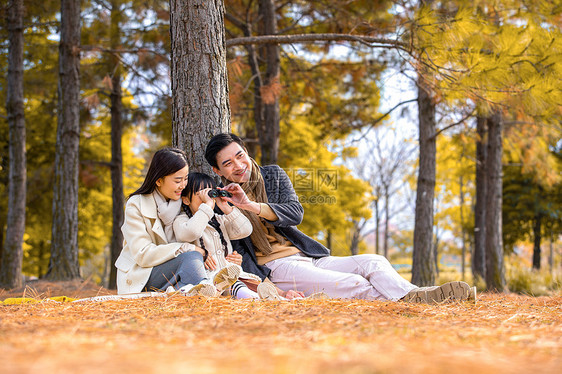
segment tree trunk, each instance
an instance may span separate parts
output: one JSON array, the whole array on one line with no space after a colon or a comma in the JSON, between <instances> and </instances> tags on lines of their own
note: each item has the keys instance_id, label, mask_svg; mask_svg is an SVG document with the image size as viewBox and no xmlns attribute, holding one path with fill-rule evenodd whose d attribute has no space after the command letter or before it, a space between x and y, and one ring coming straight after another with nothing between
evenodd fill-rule
<instances>
[{"instance_id":1,"label":"tree trunk","mask_svg":"<svg viewBox=\"0 0 562 374\"><path fill-rule=\"evenodd\" d=\"M436 224L435 230L435 234L433 246L434 267L435 274L435 278L438 279L439 277L440 272L439 267L439 247L440 239L437 226Z\"/></svg>"},{"instance_id":2,"label":"tree trunk","mask_svg":"<svg viewBox=\"0 0 562 374\"><path fill-rule=\"evenodd\" d=\"M354 225L351 239L350 248L350 253L352 256L358 254L358 248L361 237L360 231L361 229L355 222Z\"/></svg>"},{"instance_id":3,"label":"tree trunk","mask_svg":"<svg viewBox=\"0 0 562 374\"><path fill-rule=\"evenodd\" d=\"M332 234L331 230L328 230L327 233L326 246L331 252L332 248Z\"/></svg>"},{"instance_id":4,"label":"tree trunk","mask_svg":"<svg viewBox=\"0 0 562 374\"><path fill-rule=\"evenodd\" d=\"M262 165L273 164L277 163L279 147L280 125L280 118L278 92L279 87L280 67L280 52L278 44L268 44L262 48L262 58L266 63L265 79L261 88L260 97L262 101L263 109L263 137L260 137L261 155L261 161ZM259 13L261 17L260 30L261 35L277 35L276 5L274 0L259 0Z\"/></svg>"},{"instance_id":5,"label":"tree trunk","mask_svg":"<svg viewBox=\"0 0 562 374\"><path fill-rule=\"evenodd\" d=\"M533 263L532 268L539 270L541 267L541 234L542 214L539 212L537 212L534 222L533 229L534 246L533 251Z\"/></svg>"},{"instance_id":6,"label":"tree trunk","mask_svg":"<svg viewBox=\"0 0 562 374\"><path fill-rule=\"evenodd\" d=\"M550 232L549 249L549 258L548 256L549 272L552 276L553 274L554 254L553 244L554 240L554 235L552 229L552 227Z\"/></svg>"},{"instance_id":7,"label":"tree trunk","mask_svg":"<svg viewBox=\"0 0 562 374\"><path fill-rule=\"evenodd\" d=\"M412 276L412 283L421 286L428 286L433 285L435 281L434 260L435 260L432 246L433 228L433 205L435 184L436 166L435 111L435 106L427 89L419 78L418 85L419 131L419 165L416 200Z\"/></svg>"},{"instance_id":8,"label":"tree trunk","mask_svg":"<svg viewBox=\"0 0 562 374\"><path fill-rule=\"evenodd\" d=\"M503 148L502 141L503 118L497 113L488 119L487 173L486 220L486 284L488 290L493 291L503 292L506 286L503 253L502 228L502 152Z\"/></svg>"},{"instance_id":9,"label":"tree trunk","mask_svg":"<svg viewBox=\"0 0 562 374\"><path fill-rule=\"evenodd\" d=\"M486 219L486 197L487 193L486 182L486 165L487 151L486 147L487 139L487 119L479 116L477 119L477 132L478 138L476 144L476 192L475 215L474 242L474 248L471 261L472 265L472 273L475 280L478 278L485 279L485 266L486 262L485 257Z\"/></svg>"},{"instance_id":10,"label":"tree trunk","mask_svg":"<svg viewBox=\"0 0 562 374\"><path fill-rule=\"evenodd\" d=\"M116 289L116 280L117 270L114 265L121 252L123 243L123 235L121 231L121 227L124 221L124 209L123 174L122 145L123 121L123 117L121 85L121 69L119 60L117 56L111 55L109 63L109 71L114 73L111 78L112 84L112 90L110 95L111 107L111 155L112 205L112 236L110 248L110 258L111 264L109 277L108 288L112 289ZM111 45L111 49L118 49L120 45L119 39L121 34L120 29L121 17L121 13L117 4L113 1L111 10L110 41Z\"/></svg>"},{"instance_id":11,"label":"tree trunk","mask_svg":"<svg viewBox=\"0 0 562 374\"><path fill-rule=\"evenodd\" d=\"M463 176L461 175L459 179L460 193L460 210L461 232L461 241L462 245L461 258L461 278L464 282L465 278L465 273L466 243L465 237L464 218L464 213L463 209L464 205L464 189ZM462 163L462 157L461 160Z\"/></svg>"},{"instance_id":12,"label":"tree trunk","mask_svg":"<svg viewBox=\"0 0 562 374\"><path fill-rule=\"evenodd\" d=\"M261 139L265 138L264 117L264 109L261 94L261 89L263 85L262 77L260 72L258 59L255 47L252 45L247 45L246 48L248 55L248 62L253 76L254 96L254 108L253 112L254 116L255 127L258 137L260 146L261 144ZM245 27L244 32L246 36L251 36L251 30L249 27ZM255 149L253 155L257 154Z\"/></svg>"},{"instance_id":13,"label":"tree trunk","mask_svg":"<svg viewBox=\"0 0 562 374\"><path fill-rule=\"evenodd\" d=\"M384 228L383 245L384 257L388 258L388 239L389 235L388 231L389 223L389 197L388 188L386 185L384 188L385 202L384 207L385 215Z\"/></svg>"},{"instance_id":14,"label":"tree trunk","mask_svg":"<svg viewBox=\"0 0 562 374\"><path fill-rule=\"evenodd\" d=\"M23 36L23 0L11 0L8 5L8 18L7 23L9 43L6 109L9 126L9 169L7 226L0 266L0 284L8 288L20 287L22 283L23 239L25 229L26 183L26 133L24 113L23 74L23 47L24 43Z\"/></svg>"},{"instance_id":15,"label":"tree trunk","mask_svg":"<svg viewBox=\"0 0 562 374\"><path fill-rule=\"evenodd\" d=\"M173 128L172 141L173 145L186 151L190 170L212 174L212 170L204 158L204 153L207 143L213 135L230 131L230 110L228 98L228 88L226 62L224 18L224 0L170 0L171 65L172 103L172 124Z\"/></svg>"},{"instance_id":16,"label":"tree trunk","mask_svg":"<svg viewBox=\"0 0 562 374\"><path fill-rule=\"evenodd\" d=\"M380 221L379 216L378 197L377 195L377 198L374 203L375 209L375 253L379 255L379 227Z\"/></svg>"},{"instance_id":17,"label":"tree trunk","mask_svg":"<svg viewBox=\"0 0 562 374\"><path fill-rule=\"evenodd\" d=\"M56 145L54 194L53 199L53 217L51 251L49 267L46 277L52 280L66 280L80 277L80 271L78 257L78 182L79 160L79 136L80 132L79 113L80 87L79 67L80 63L80 1L61 0L61 25L59 51L59 78L57 140Z\"/></svg>"}]
</instances>

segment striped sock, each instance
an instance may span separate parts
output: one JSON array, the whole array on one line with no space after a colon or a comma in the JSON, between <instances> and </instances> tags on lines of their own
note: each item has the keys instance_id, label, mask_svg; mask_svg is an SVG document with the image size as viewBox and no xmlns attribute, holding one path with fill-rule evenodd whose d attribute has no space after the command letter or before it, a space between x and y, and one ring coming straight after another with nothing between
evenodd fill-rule
<instances>
[{"instance_id":1,"label":"striped sock","mask_svg":"<svg viewBox=\"0 0 562 374\"><path fill-rule=\"evenodd\" d=\"M258 299L259 297L257 293L253 291L250 290L244 283L240 281L236 281L231 287L230 292L236 299L245 299L249 298Z\"/></svg>"}]
</instances>

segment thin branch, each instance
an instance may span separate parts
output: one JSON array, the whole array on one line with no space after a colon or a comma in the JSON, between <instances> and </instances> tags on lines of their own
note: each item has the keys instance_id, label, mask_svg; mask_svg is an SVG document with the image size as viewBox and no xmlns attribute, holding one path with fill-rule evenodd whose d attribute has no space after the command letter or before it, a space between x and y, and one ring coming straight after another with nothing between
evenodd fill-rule
<instances>
[{"instance_id":1,"label":"thin branch","mask_svg":"<svg viewBox=\"0 0 562 374\"><path fill-rule=\"evenodd\" d=\"M142 52L145 53L150 53L160 57L165 60L169 59L167 55L151 49L146 48L130 49L108 49L97 46L86 45L82 45L81 48L82 51L89 51L109 53L114 55L119 54L138 54Z\"/></svg>"},{"instance_id":2,"label":"thin branch","mask_svg":"<svg viewBox=\"0 0 562 374\"><path fill-rule=\"evenodd\" d=\"M474 112L474 109L459 121L445 127L436 132L430 139L434 139L435 138L440 134L445 131L451 128L461 124L465 122L468 119L473 116Z\"/></svg>"},{"instance_id":3,"label":"thin branch","mask_svg":"<svg viewBox=\"0 0 562 374\"><path fill-rule=\"evenodd\" d=\"M362 43L373 47L392 48L401 49L405 51L407 46L406 44L396 40L359 35L343 34L327 33L325 34L306 34L284 35L267 35L251 37L246 37L231 39L226 41L226 47L239 46L251 44L283 44L302 43L322 41L349 41Z\"/></svg>"}]
</instances>

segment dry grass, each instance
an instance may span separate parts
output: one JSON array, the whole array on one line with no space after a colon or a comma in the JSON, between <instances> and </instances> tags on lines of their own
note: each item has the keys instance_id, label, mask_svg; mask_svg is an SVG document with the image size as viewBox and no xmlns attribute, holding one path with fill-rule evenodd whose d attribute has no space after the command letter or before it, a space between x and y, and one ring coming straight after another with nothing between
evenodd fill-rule
<instances>
[{"instance_id":1,"label":"dry grass","mask_svg":"<svg viewBox=\"0 0 562 374\"><path fill-rule=\"evenodd\" d=\"M349 300L303 300L291 302L236 301L224 298L216 299L189 298L178 296L93 303L58 303L47 301L37 304L0 306L0 351L2 355L2 372L85 373L113 372L130 373L228 373L249 372L292 373L455 373L555 373L562 367L562 296L532 298L527 296L483 294L477 304L462 303L430 305ZM64 295L72 297L91 296L110 293L90 284L77 284L50 285L50 295L43 289L36 290L37 297ZM0 291L0 299L15 295Z\"/></svg>"}]
</instances>

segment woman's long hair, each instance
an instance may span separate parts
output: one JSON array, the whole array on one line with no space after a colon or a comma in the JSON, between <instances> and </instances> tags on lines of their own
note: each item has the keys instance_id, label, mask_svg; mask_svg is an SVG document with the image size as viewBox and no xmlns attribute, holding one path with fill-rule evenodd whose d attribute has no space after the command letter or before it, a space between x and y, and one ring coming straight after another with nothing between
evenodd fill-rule
<instances>
[{"instance_id":1,"label":"woman's long hair","mask_svg":"<svg viewBox=\"0 0 562 374\"><path fill-rule=\"evenodd\" d=\"M149 194L153 192L156 187L157 180L166 176L173 174L187 166L188 166L187 157L184 151L177 148L167 147L159 150L154 154L149 166L149 168L144 181L140 188L128 196L130 197L139 194Z\"/></svg>"}]
</instances>

